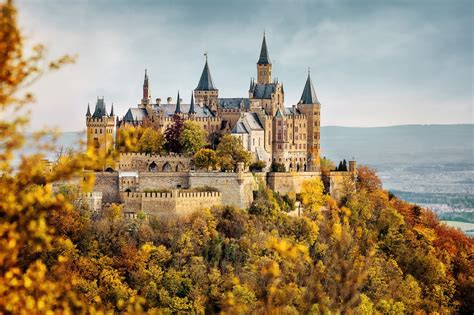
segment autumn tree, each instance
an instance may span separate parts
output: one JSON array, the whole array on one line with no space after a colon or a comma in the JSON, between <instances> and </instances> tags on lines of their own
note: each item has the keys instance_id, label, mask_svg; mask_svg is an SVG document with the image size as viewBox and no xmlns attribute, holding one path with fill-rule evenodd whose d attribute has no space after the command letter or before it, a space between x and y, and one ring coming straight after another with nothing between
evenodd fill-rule
<instances>
[{"instance_id":1,"label":"autumn tree","mask_svg":"<svg viewBox=\"0 0 474 315\"><path fill-rule=\"evenodd\" d=\"M140 138L138 142L138 151L141 152L150 154L153 153L157 154L161 153L163 149L164 139L163 135L158 131L154 130L151 128L146 128Z\"/></svg>"},{"instance_id":2,"label":"autumn tree","mask_svg":"<svg viewBox=\"0 0 474 315\"><path fill-rule=\"evenodd\" d=\"M370 191L375 191L382 188L382 184L375 171L372 169L366 166L358 166L357 169L357 173L356 186L357 190L362 190L364 189Z\"/></svg>"},{"instance_id":3,"label":"autumn tree","mask_svg":"<svg viewBox=\"0 0 474 315\"><path fill-rule=\"evenodd\" d=\"M184 127L179 137L179 142L182 148L184 153L194 153L206 145L206 133L196 122L192 121L187 121L184 123Z\"/></svg>"},{"instance_id":4,"label":"autumn tree","mask_svg":"<svg viewBox=\"0 0 474 315\"><path fill-rule=\"evenodd\" d=\"M320 159L320 168L322 172L327 172L336 168L334 162L329 159L325 157L324 157Z\"/></svg>"},{"instance_id":5,"label":"autumn tree","mask_svg":"<svg viewBox=\"0 0 474 315\"><path fill-rule=\"evenodd\" d=\"M221 139L221 141L218 146L216 152L219 159L219 163L222 169L227 170L235 170L236 166L238 162L242 162L246 165L250 164L251 157L251 153L245 150L240 139L231 135L224 135Z\"/></svg>"},{"instance_id":6,"label":"autumn tree","mask_svg":"<svg viewBox=\"0 0 474 315\"><path fill-rule=\"evenodd\" d=\"M184 129L184 119L179 115L175 114L172 118L173 122L167 127L164 134L166 142L165 145L166 149L170 152L181 153L183 148L180 142L180 137Z\"/></svg>"},{"instance_id":7,"label":"autumn tree","mask_svg":"<svg viewBox=\"0 0 474 315\"><path fill-rule=\"evenodd\" d=\"M45 156L39 152L48 148L38 146L38 153L31 155L22 155L20 164L14 168L12 161L14 153L21 149L26 140L24 130L30 121L26 106L34 97L22 89L37 80L45 72L58 69L62 66L74 60L69 56L65 56L56 61L44 62L45 48L41 45L35 45L31 51L24 51L24 39L17 26L17 13L12 0L0 3L0 107L2 112L0 124L0 213L0 313L36 313L85 311L86 306L74 292L70 275L65 270L66 263L74 251L71 242L65 237L58 236L46 220L48 213L71 210L72 206L61 194L53 194L52 183L60 179L68 179L85 167L93 166L92 151L85 155L73 154L66 159L59 161L51 173L46 173L42 161ZM36 142L46 133L41 132L34 135ZM42 255L49 252L53 254L47 259L42 259Z\"/></svg>"},{"instance_id":8,"label":"autumn tree","mask_svg":"<svg viewBox=\"0 0 474 315\"><path fill-rule=\"evenodd\" d=\"M194 161L196 168L200 169L198 168L212 169L216 168L218 163L218 159L217 155L215 151L211 149L199 149L194 156Z\"/></svg>"}]
</instances>

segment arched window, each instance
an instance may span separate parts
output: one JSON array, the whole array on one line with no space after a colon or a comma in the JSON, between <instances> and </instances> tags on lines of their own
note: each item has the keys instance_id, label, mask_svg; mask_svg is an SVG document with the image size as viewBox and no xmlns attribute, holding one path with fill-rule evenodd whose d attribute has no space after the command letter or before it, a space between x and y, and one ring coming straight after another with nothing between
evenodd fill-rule
<instances>
[{"instance_id":1,"label":"arched window","mask_svg":"<svg viewBox=\"0 0 474 315\"><path fill-rule=\"evenodd\" d=\"M151 172L157 172L158 170L157 164L154 162L153 162L149 165L148 170Z\"/></svg>"},{"instance_id":2,"label":"arched window","mask_svg":"<svg viewBox=\"0 0 474 315\"><path fill-rule=\"evenodd\" d=\"M176 167L176 172L180 172L184 170L185 168L184 164L181 162L179 162Z\"/></svg>"},{"instance_id":3,"label":"arched window","mask_svg":"<svg viewBox=\"0 0 474 315\"><path fill-rule=\"evenodd\" d=\"M171 172L172 170L172 166L167 162L163 165L162 170L164 172Z\"/></svg>"}]
</instances>

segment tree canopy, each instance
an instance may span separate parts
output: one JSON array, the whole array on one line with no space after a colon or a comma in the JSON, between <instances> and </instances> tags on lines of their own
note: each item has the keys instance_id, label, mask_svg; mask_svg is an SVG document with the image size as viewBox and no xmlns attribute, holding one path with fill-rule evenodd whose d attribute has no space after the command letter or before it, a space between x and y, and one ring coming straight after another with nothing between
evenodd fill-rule
<instances>
[{"instance_id":1,"label":"tree canopy","mask_svg":"<svg viewBox=\"0 0 474 315\"><path fill-rule=\"evenodd\" d=\"M184 127L179 137L179 142L182 148L184 153L196 153L200 149L206 145L206 133L196 122L192 121L187 121L184 123Z\"/></svg>"},{"instance_id":2,"label":"tree canopy","mask_svg":"<svg viewBox=\"0 0 474 315\"><path fill-rule=\"evenodd\" d=\"M242 162L246 165L250 164L251 158L251 153L245 150L240 139L231 135L224 135L221 139L216 151L217 155L219 159L219 164L223 170L235 170L236 166L238 162Z\"/></svg>"}]
</instances>

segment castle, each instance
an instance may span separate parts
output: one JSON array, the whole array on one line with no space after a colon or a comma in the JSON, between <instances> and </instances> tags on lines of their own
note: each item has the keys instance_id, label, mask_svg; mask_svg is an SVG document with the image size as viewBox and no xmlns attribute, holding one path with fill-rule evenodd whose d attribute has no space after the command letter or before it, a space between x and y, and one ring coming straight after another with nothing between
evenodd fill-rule
<instances>
[{"instance_id":1,"label":"castle","mask_svg":"<svg viewBox=\"0 0 474 315\"><path fill-rule=\"evenodd\" d=\"M265 35L264 35L257 64L257 80L251 79L247 97L225 98L219 97L219 91L213 82L207 58L199 81L190 98L189 104L184 104L179 94L175 102L169 96L165 104L159 97L152 101L148 75L145 69L142 98L137 107L129 109L121 119L115 115L112 105L111 112L107 113L104 99L98 99L92 114L88 105L86 117L87 131L87 142L104 154L114 148L114 135L120 134L117 131L128 126L140 126L146 121L163 131L173 122L173 116L178 115L187 120L195 121L207 134L209 139L216 135L231 134L241 139L245 148L252 153L255 160L263 161L269 166L273 161L282 164L290 171L319 171L320 139L320 105L309 73L299 102L291 107L284 107L284 85L272 77L272 64L270 60Z\"/></svg>"},{"instance_id":2,"label":"castle","mask_svg":"<svg viewBox=\"0 0 474 315\"><path fill-rule=\"evenodd\" d=\"M304 180L321 177L326 185L326 190L336 197L345 178L353 178L355 174L355 161L349 161L349 169L344 172L328 172L324 175L320 170L320 106L309 72L299 102L291 107L284 107L284 88L282 83L272 77L272 67L264 34L257 65L257 80L251 79L247 97L227 98L219 97L219 91L213 82L207 57L198 85L191 94L189 104L183 103L179 93L175 103L169 96L164 104L159 97L152 101L148 74L145 69L142 98L137 107L130 108L121 119L114 114L113 104L109 113L103 98L98 98L92 114L88 105L86 116L87 134L87 144L103 155L113 150L120 129L132 126L150 125L164 132L173 121L175 115L196 122L206 133L210 141L219 135L230 134L241 139L244 148L251 153L254 161L263 161L268 167L263 172L251 174L244 164L240 164L235 172L212 172L194 169L192 157L173 154L164 156L138 153L121 153L114 165L108 165L105 172L96 172L96 182L94 191L85 196L96 211L110 203L121 203L125 213L132 216L141 211L150 214L165 216L175 213L184 213L199 207L224 204L246 207L252 202L253 193L262 182L280 194L298 193ZM268 168L273 162L284 165L286 172L270 172Z\"/></svg>"}]
</instances>

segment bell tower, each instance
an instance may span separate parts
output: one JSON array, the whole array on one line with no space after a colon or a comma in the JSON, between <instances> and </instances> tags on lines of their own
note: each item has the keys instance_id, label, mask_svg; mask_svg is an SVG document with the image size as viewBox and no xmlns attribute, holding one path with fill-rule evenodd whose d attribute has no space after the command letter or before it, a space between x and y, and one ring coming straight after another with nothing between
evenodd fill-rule
<instances>
[{"instance_id":1,"label":"bell tower","mask_svg":"<svg viewBox=\"0 0 474 315\"><path fill-rule=\"evenodd\" d=\"M272 65L269 58L267 46L265 32L264 34L259 59L257 63L257 83L260 84L268 84L272 83Z\"/></svg>"}]
</instances>

